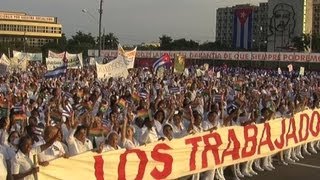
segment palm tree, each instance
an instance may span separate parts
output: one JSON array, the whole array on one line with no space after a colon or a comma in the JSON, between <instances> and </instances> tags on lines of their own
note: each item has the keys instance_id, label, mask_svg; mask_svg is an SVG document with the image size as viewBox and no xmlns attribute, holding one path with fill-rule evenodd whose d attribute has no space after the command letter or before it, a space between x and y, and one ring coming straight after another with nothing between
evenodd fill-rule
<instances>
[{"instance_id":1,"label":"palm tree","mask_svg":"<svg viewBox=\"0 0 320 180\"><path fill-rule=\"evenodd\" d=\"M103 35L102 38L102 43L104 44L103 48L104 47L107 49L117 49L119 41L117 37L113 34L115 33L108 33L110 34Z\"/></svg>"}]
</instances>

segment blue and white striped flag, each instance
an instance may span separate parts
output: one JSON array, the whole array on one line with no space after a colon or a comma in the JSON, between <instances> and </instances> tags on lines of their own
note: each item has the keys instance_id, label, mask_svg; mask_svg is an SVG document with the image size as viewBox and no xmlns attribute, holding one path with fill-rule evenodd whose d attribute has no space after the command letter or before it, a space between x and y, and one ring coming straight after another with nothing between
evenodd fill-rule
<instances>
[{"instance_id":1,"label":"blue and white striped flag","mask_svg":"<svg viewBox=\"0 0 320 180\"><path fill-rule=\"evenodd\" d=\"M63 66L58 67L55 69L46 73L45 76L45 78L55 78L65 75L67 70L67 66L63 65Z\"/></svg>"}]
</instances>

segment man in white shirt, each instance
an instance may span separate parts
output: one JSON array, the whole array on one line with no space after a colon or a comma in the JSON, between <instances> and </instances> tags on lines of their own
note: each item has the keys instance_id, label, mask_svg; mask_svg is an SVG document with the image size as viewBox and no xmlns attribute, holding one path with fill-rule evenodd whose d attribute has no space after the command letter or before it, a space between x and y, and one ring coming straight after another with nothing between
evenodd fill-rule
<instances>
[{"instance_id":1,"label":"man in white shirt","mask_svg":"<svg viewBox=\"0 0 320 180\"><path fill-rule=\"evenodd\" d=\"M173 115L173 120L172 125L174 138L181 138L187 135L188 135L187 129L185 127L182 122L182 119L181 114L177 113L175 113L174 117Z\"/></svg>"},{"instance_id":2,"label":"man in white shirt","mask_svg":"<svg viewBox=\"0 0 320 180\"><path fill-rule=\"evenodd\" d=\"M157 132L155 127L154 126L154 120L152 119L146 118L145 121L145 126L142 130L141 140L140 140L142 144L147 144L152 143L158 141L159 137L159 133Z\"/></svg>"},{"instance_id":3,"label":"man in white shirt","mask_svg":"<svg viewBox=\"0 0 320 180\"><path fill-rule=\"evenodd\" d=\"M38 154L39 162L40 165L48 165L48 161L61 157L65 155L65 151L63 146L61 142L57 140L48 148L42 152ZM47 142L60 130L56 127L50 126L46 128L44 132L44 140Z\"/></svg>"}]
</instances>

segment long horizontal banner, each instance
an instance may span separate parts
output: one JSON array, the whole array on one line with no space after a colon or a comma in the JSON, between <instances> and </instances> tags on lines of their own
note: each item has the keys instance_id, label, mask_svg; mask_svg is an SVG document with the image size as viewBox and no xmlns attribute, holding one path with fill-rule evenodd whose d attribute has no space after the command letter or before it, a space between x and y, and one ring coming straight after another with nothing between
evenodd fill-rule
<instances>
[{"instance_id":1,"label":"long horizontal banner","mask_svg":"<svg viewBox=\"0 0 320 180\"><path fill-rule=\"evenodd\" d=\"M222 128L210 133L208 132L192 135L179 139L154 143L135 149L114 151L98 154L90 152L66 159L60 159L52 161L49 166L40 168L40 179L64 179L67 177L72 177L72 179L120 179L174 179L183 176L201 172L208 170L231 165L268 156L283 150L313 141L320 140L320 109L315 110L306 110L297 114L290 119L275 119L262 124Z\"/></svg>"},{"instance_id":2,"label":"long horizontal banner","mask_svg":"<svg viewBox=\"0 0 320 180\"><path fill-rule=\"evenodd\" d=\"M255 61L272 61L295 62L312 62L316 63L320 62L320 53L302 53L280 52L247 52L225 51L136 51L136 58L152 58L156 59L160 57L166 53L170 55L172 59L177 55L182 55L186 57L186 59L200 59L221 60L232 60ZM113 50L101 50L101 57L117 57L119 51ZM94 57L98 55L98 50L88 50L88 54L90 57Z\"/></svg>"},{"instance_id":3,"label":"long horizontal banner","mask_svg":"<svg viewBox=\"0 0 320 180\"><path fill-rule=\"evenodd\" d=\"M13 57L18 58L20 60L25 59L29 61L42 61L42 53L26 53L18 51L14 51L13 49Z\"/></svg>"}]
</instances>

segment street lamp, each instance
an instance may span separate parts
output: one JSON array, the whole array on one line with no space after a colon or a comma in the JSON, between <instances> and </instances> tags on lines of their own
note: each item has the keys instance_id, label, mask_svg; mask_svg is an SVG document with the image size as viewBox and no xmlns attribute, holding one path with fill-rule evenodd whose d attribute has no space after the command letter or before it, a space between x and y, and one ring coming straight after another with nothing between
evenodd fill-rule
<instances>
[{"instance_id":1,"label":"street lamp","mask_svg":"<svg viewBox=\"0 0 320 180\"><path fill-rule=\"evenodd\" d=\"M91 17L96 21L98 22L99 34L99 49L98 54L100 58L101 54L102 43L101 38L101 28L102 18L103 10L102 6L103 4L103 0L100 0L100 8L98 9L99 15L99 21L97 21L97 20L90 12L85 9L82 9L82 12L87 14Z\"/></svg>"},{"instance_id":2,"label":"street lamp","mask_svg":"<svg viewBox=\"0 0 320 180\"><path fill-rule=\"evenodd\" d=\"M92 19L96 21L96 23L99 23L97 19L94 15L91 14L93 13L89 13L91 12L86 9L82 9L82 12L89 15Z\"/></svg>"}]
</instances>

